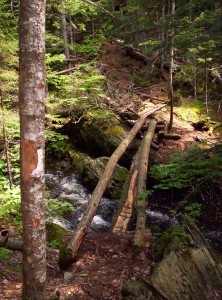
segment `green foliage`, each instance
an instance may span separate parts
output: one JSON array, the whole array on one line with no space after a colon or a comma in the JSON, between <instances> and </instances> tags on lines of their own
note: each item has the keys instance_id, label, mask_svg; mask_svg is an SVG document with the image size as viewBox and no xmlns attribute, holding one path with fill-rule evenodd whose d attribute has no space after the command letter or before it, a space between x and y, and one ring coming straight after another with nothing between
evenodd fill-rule
<instances>
[{"instance_id":1,"label":"green foliage","mask_svg":"<svg viewBox=\"0 0 222 300\"><path fill-rule=\"evenodd\" d=\"M103 109L102 106L102 98L104 95L104 78L97 67L95 62L78 65L77 70L73 74L66 76L64 74L65 81L57 79L60 75L51 78L54 85L57 89L57 91L50 95L48 106L51 111L51 115L47 115L53 124L53 127L62 125L71 119L77 123L83 118L90 123L94 120L97 123L103 123L113 116L113 113Z\"/></svg>"},{"instance_id":2,"label":"green foliage","mask_svg":"<svg viewBox=\"0 0 222 300\"><path fill-rule=\"evenodd\" d=\"M173 238L176 237L183 238L181 239L186 240L188 236L187 236L182 227L183 226L177 225L173 225L171 226L166 230L162 233L161 238L165 240L169 240L168 241Z\"/></svg>"},{"instance_id":3,"label":"green foliage","mask_svg":"<svg viewBox=\"0 0 222 300\"><path fill-rule=\"evenodd\" d=\"M201 212L201 204L196 202L191 202L191 204L188 200L184 199L185 200L180 201L178 207L177 205L176 209L170 211L171 215L175 217L177 217L184 216L184 215L189 217L193 220L195 220L200 216Z\"/></svg>"},{"instance_id":4,"label":"green foliage","mask_svg":"<svg viewBox=\"0 0 222 300\"><path fill-rule=\"evenodd\" d=\"M174 108L174 113L184 121L193 122L197 122L201 119L202 120L208 121L209 117L209 116L206 115L205 110L205 105L202 101L190 99L186 99L182 97L180 97L180 105Z\"/></svg>"},{"instance_id":5,"label":"green foliage","mask_svg":"<svg viewBox=\"0 0 222 300\"><path fill-rule=\"evenodd\" d=\"M47 217L50 219L59 218L63 217L65 213L70 212L76 211L75 210L74 205L66 201L61 201L63 200L55 198L51 199L52 198L48 199L47 200L47 209L46 207Z\"/></svg>"},{"instance_id":6,"label":"green foliage","mask_svg":"<svg viewBox=\"0 0 222 300\"><path fill-rule=\"evenodd\" d=\"M0 176L0 190L1 194L0 205L1 206L0 213L0 217L4 217L3 218L8 220L11 224L16 225L19 227L21 226L21 204L20 191L20 187L18 186L14 186L10 188L8 180L4 177Z\"/></svg>"},{"instance_id":7,"label":"green foliage","mask_svg":"<svg viewBox=\"0 0 222 300\"><path fill-rule=\"evenodd\" d=\"M51 130L47 130L45 131L46 143L46 153L48 154L52 153L56 155L56 156L60 158L66 154L68 153L68 152L72 147L72 145L69 140L68 136L64 135L61 134Z\"/></svg>"},{"instance_id":8,"label":"green foliage","mask_svg":"<svg viewBox=\"0 0 222 300\"><path fill-rule=\"evenodd\" d=\"M194 199L198 199L198 195L214 195L213 197L208 199L208 201L212 201L216 200L216 192L219 188L219 194L221 193L222 171L222 146L217 144L214 148L203 149L198 147L194 147L183 153L175 153L171 158L170 164L154 166L151 170L151 173L153 177L159 180L159 184L155 185L153 189L186 189L187 193L186 198L181 201L176 209L172 211L172 214L176 216L183 215L187 215L195 219L200 215L201 205Z\"/></svg>"},{"instance_id":9,"label":"green foliage","mask_svg":"<svg viewBox=\"0 0 222 300\"><path fill-rule=\"evenodd\" d=\"M0 3L0 76L1 88L4 92L11 93L17 93L18 75L17 71L18 63L18 58L17 53L18 49L17 32L16 28L17 20L17 13L12 13L10 5L7 0L1 0Z\"/></svg>"},{"instance_id":10,"label":"green foliage","mask_svg":"<svg viewBox=\"0 0 222 300\"><path fill-rule=\"evenodd\" d=\"M71 82L70 76L66 75L57 75L55 69L57 69L62 66L64 66L65 59L65 55L63 54L58 54L52 55L49 53L47 54L46 55L47 75L47 82L50 86L50 87L60 91L64 89L65 91L67 84L68 86Z\"/></svg>"},{"instance_id":11,"label":"green foliage","mask_svg":"<svg viewBox=\"0 0 222 300\"><path fill-rule=\"evenodd\" d=\"M100 54L102 53L101 47L105 42L106 40L104 35L98 32L98 33L95 34L94 37L88 36L86 36L81 44L75 44L72 46L75 51L82 54L87 58L91 58L96 57Z\"/></svg>"},{"instance_id":12,"label":"green foliage","mask_svg":"<svg viewBox=\"0 0 222 300\"><path fill-rule=\"evenodd\" d=\"M11 224L21 226L21 207L20 190L19 186L14 184L11 188L10 186L7 171L6 159L4 151L3 151L0 157L0 191L1 195L0 200L0 216L7 220L11 222ZM16 182L20 175L19 158L19 129L18 114L11 110L5 109L4 114L5 124L6 134L7 132L8 146L9 146L8 151L9 158L13 183L17 183ZM4 136L0 136L1 140Z\"/></svg>"},{"instance_id":13,"label":"green foliage","mask_svg":"<svg viewBox=\"0 0 222 300\"><path fill-rule=\"evenodd\" d=\"M67 231L59 225L48 221L47 223L46 221L46 226L47 244L48 246L54 248L59 249L59 248L61 245L65 236L67 236Z\"/></svg>"},{"instance_id":14,"label":"green foliage","mask_svg":"<svg viewBox=\"0 0 222 300\"><path fill-rule=\"evenodd\" d=\"M152 168L151 172L152 176L160 180L160 184L156 185L155 188L167 189L172 188L181 188L188 187L192 189L192 192L198 192L200 187L205 184L209 181L217 181L221 180L222 174L222 157L216 152L216 148L210 149L202 149L198 147L194 147L183 153L176 153L172 156L170 164L164 165L159 165Z\"/></svg>"},{"instance_id":15,"label":"green foliage","mask_svg":"<svg viewBox=\"0 0 222 300\"><path fill-rule=\"evenodd\" d=\"M152 190L147 190L143 192L142 192L137 196L137 200L138 202L142 200L146 197L148 197L152 195L154 191Z\"/></svg>"},{"instance_id":16,"label":"green foliage","mask_svg":"<svg viewBox=\"0 0 222 300\"><path fill-rule=\"evenodd\" d=\"M12 256L13 255L13 251L5 248L0 248L0 260L5 261L9 260Z\"/></svg>"}]
</instances>

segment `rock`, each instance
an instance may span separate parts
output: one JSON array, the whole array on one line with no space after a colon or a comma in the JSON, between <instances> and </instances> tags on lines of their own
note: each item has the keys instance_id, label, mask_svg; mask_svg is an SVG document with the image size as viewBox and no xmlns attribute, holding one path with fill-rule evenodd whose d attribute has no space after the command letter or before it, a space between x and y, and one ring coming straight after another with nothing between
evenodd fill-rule
<instances>
[{"instance_id":1,"label":"rock","mask_svg":"<svg viewBox=\"0 0 222 300\"><path fill-rule=\"evenodd\" d=\"M64 133L68 134L73 141L76 146L83 151L88 154L95 157L107 156L111 156L116 149L124 138L126 134L122 127L114 122L116 121L110 120L110 125L105 127L97 123L89 123L87 120L83 119L78 123L73 123L71 122L64 127ZM140 141L133 139L135 140L131 143L121 159L121 162L125 165L129 165L132 159L132 157L138 149Z\"/></svg>"},{"instance_id":2,"label":"rock","mask_svg":"<svg viewBox=\"0 0 222 300\"><path fill-rule=\"evenodd\" d=\"M63 243L63 239L69 234L69 232L59 225L52 222L47 221L46 224L46 229L47 241L48 245L53 247L54 248L59 248L62 243Z\"/></svg>"},{"instance_id":3,"label":"rock","mask_svg":"<svg viewBox=\"0 0 222 300\"><path fill-rule=\"evenodd\" d=\"M64 272L64 279L65 281L69 281L69 280L73 279L74 276L73 273L69 272Z\"/></svg>"},{"instance_id":4,"label":"rock","mask_svg":"<svg viewBox=\"0 0 222 300\"><path fill-rule=\"evenodd\" d=\"M92 191L96 186L103 173L105 166L109 159L108 157L102 157L94 159L87 155L83 153L76 151L70 151L70 155L72 159L72 162L78 174L81 178L84 184L88 186ZM112 177L104 194L104 196L110 197L114 199L119 197L120 199L123 186L129 173L127 169L117 164Z\"/></svg>"}]
</instances>

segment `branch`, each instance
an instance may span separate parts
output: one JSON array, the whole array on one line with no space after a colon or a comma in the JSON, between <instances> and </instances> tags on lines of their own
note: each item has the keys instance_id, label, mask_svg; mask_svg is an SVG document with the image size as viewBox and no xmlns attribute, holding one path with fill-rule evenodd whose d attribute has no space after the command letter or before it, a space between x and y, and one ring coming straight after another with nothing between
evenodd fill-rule
<instances>
[{"instance_id":1,"label":"branch","mask_svg":"<svg viewBox=\"0 0 222 300\"><path fill-rule=\"evenodd\" d=\"M84 2L102 10L108 14L112 17L115 18L115 16L107 10L98 4L90 1L88 0L81 0Z\"/></svg>"}]
</instances>

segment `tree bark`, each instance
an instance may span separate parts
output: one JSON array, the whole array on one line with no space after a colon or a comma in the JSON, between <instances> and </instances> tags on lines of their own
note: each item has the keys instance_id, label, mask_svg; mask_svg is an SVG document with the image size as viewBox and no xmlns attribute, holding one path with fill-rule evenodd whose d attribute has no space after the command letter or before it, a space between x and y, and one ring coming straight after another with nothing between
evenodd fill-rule
<instances>
[{"instance_id":1,"label":"tree bark","mask_svg":"<svg viewBox=\"0 0 222 300\"><path fill-rule=\"evenodd\" d=\"M145 226L146 218L146 196L140 196L140 194L146 190L146 184L148 168L149 156L150 149L152 140L154 135L156 124L157 123L155 119L152 119L149 124L149 127L147 132L142 142L140 156L140 160L138 172L137 185L136 194L137 192L137 216L136 229L134 241L134 250L138 250L142 247L144 239Z\"/></svg>"},{"instance_id":2,"label":"tree bark","mask_svg":"<svg viewBox=\"0 0 222 300\"><path fill-rule=\"evenodd\" d=\"M68 70L72 68L72 65L70 59L70 54L68 44L68 38L67 29L66 16L65 7L63 8L62 17L62 33L64 44L64 51L67 63L67 73L68 71Z\"/></svg>"},{"instance_id":3,"label":"tree bark","mask_svg":"<svg viewBox=\"0 0 222 300\"><path fill-rule=\"evenodd\" d=\"M45 107L44 99L45 95L45 0L20 0L20 7L19 32L19 90L20 116L20 140L21 180L22 217L24 246L23 257L23 299L41 300L45 298L46 266L46 245L45 222L45 216L44 185L45 181L44 170L45 145L44 140L44 129Z\"/></svg>"},{"instance_id":4,"label":"tree bark","mask_svg":"<svg viewBox=\"0 0 222 300\"><path fill-rule=\"evenodd\" d=\"M77 251L80 246L88 228L89 227L94 216L102 196L118 161L124 153L128 146L134 138L137 133L141 128L145 122L148 115L152 114L155 110L159 110L162 106L151 110L143 114L143 115L137 122L127 135L125 139L123 140L115 151L110 158L110 159L106 165L102 176L99 181L89 201L88 206L68 245L66 250L60 251L60 267L64 268L70 264L73 260Z\"/></svg>"},{"instance_id":5,"label":"tree bark","mask_svg":"<svg viewBox=\"0 0 222 300\"><path fill-rule=\"evenodd\" d=\"M170 109L170 119L168 129L169 131L172 130L173 122L173 114L174 106L174 102L173 80L173 74L174 56L174 28L172 27L170 37L170 60L169 79L169 91ZM175 0L170 0L170 12L172 15L172 19L173 19L170 26L174 26L174 22L175 6Z\"/></svg>"}]
</instances>

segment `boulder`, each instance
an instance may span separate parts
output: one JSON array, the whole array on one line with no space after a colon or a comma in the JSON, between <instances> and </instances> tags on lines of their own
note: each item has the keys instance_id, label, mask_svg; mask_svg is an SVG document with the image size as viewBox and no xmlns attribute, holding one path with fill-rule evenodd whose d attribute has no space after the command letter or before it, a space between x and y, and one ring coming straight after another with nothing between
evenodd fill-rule
<instances>
[{"instance_id":1,"label":"boulder","mask_svg":"<svg viewBox=\"0 0 222 300\"><path fill-rule=\"evenodd\" d=\"M77 147L82 151L93 157L111 156L121 142L125 137L126 133L120 125L113 123L106 127L101 126L95 123L89 123L84 119L77 124L71 122L64 127L64 132L69 135L70 138ZM124 166L129 166L131 162L132 158L138 149L140 141L136 139L129 145L127 150L124 154L120 161Z\"/></svg>"},{"instance_id":2,"label":"boulder","mask_svg":"<svg viewBox=\"0 0 222 300\"><path fill-rule=\"evenodd\" d=\"M79 175L84 184L92 190L95 188L100 178L102 177L105 166L109 159L109 157L101 157L94 159L87 155L78 151L70 151L70 155L77 174ZM122 192L123 186L126 180L129 173L127 169L117 164L111 179L103 196L109 197L113 199L120 198Z\"/></svg>"}]
</instances>

